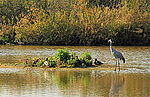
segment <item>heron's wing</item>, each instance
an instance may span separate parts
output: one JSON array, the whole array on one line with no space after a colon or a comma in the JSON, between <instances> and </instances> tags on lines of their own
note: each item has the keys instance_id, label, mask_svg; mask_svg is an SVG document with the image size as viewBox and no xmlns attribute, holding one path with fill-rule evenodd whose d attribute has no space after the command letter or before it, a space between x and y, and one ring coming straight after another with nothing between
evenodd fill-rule
<instances>
[{"instance_id":1,"label":"heron's wing","mask_svg":"<svg viewBox=\"0 0 150 97\"><path fill-rule=\"evenodd\" d=\"M118 51L113 48L112 47L113 56L114 54L115 58L120 58L120 59L124 58L121 52Z\"/></svg>"}]
</instances>

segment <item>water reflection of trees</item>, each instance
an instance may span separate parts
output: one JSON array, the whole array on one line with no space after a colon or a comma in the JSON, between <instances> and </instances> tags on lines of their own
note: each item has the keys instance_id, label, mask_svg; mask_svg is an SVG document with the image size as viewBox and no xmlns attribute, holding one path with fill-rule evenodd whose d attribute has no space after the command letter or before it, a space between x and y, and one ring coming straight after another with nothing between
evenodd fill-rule
<instances>
[{"instance_id":1,"label":"water reflection of trees","mask_svg":"<svg viewBox=\"0 0 150 97\"><path fill-rule=\"evenodd\" d=\"M125 77L126 80L128 80L124 82L126 82L125 85L126 83L124 90L125 88L126 94L127 96L130 97L150 97L150 91L149 93L150 89L150 83L149 85L150 79L150 75L148 72L147 74L141 73L134 73L136 74L131 74Z\"/></svg>"},{"instance_id":2,"label":"water reflection of trees","mask_svg":"<svg viewBox=\"0 0 150 97\"><path fill-rule=\"evenodd\" d=\"M10 72L0 73L0 86L1 86L0 88L1 90L6 89L10 90L9 92L19 93L19 94L23 92L27 92L31 91L36 88L46 87L46 83L45 86L43 83L43 86L39 84L46 82L46 80L45 80L42 72L40 72L36 73L29 70L26 71L16 72ZM51 84L50 82L49 84Z\"/></svg>"},{"instance_id":3,"label":"water reflection of trees","mask_svg":"<svg viewBox=\"0 0 150 97\"><path fill-rule=\"evenodd\" d=\"M18 73L8 73L0 74L0 76L2 76L0 80L0 85L7 85L9 89L10 87L11 89L11 91L16 93L34 91L35 89L39 89L46 90L46 89L50 91L58 89L62 94L63 95L78 95L80 94L82 96L105 96L108 94L110 83L110 78L108 74L104 74L104 75L98 72L95 72L94 76L91 71L42 71L36 72L28 70L22 73L16 72ZM54 86L56 87L53 87Z\"/></svg>"},{"instance_id":4,"label":"water reflection of trees","mask_svg":"<svg viewBox=\"0 0 150 97\"><path fill-rule=\"evenodd\" d=\"M27 71L3 73L0 73L0 90L3 90L4 85L5 86L9 87L11 92L17 93L24 92L35 92L36 88L39 94L41 90L42 91L43 91L50 95L50 92L57 92L61 93L60 95L66 96L70 95L75 95L83 97L89 96L87 97L116 97L123 96L124 94L128 96L128 97L139 96L149 96L148 91L150 89L149 82L150 77L149 75L135 74L112 73L105 73L107 72L102 73L101 71L39 71L27 70ZM137 92L142 94L136 94L136 92Z\"/></svg>"},{"instance_id":5,"label":"water reflection of trees","mask_svg":"<svg viewBox=\"0 0 150 97\"><path fill-rule=\"evenodd\" d=\"M73 85L75 87L73 88L78 88L82 85L81 84L86 87L87 86L89 85L90 81L90 73L88 72L81 72L67 71L62 71L64 72L60 71L62 72L55 72L55 74L56 80L55 78L56 82L56 85L57 83L58 87L64 89L64 88L68 88L68 86L72 88Z\"/></svg>"}]
</instances>

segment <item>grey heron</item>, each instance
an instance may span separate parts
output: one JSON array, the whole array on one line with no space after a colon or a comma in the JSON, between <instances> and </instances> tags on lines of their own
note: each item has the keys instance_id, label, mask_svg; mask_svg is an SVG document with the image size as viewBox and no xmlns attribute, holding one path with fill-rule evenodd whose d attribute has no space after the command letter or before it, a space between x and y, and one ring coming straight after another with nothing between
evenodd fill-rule
<instances>
[{"instance_id":1,"label":"grey heron","mask_svg":"<svg viewBox=\"0 0 150 97\"><path fill-rule=\"evenodd\" d=\"M113 54L116 60L116 64L115 68L115 72L118 65L119 68L119 72L120 70L120 65L119 60L120 60L124 61L122 62L125 63L125 59L122 54L122 53L113 48L112 47L112 42L110 38L108 41L110 44L110 50L112 54L112 56Z\"/></svg>"}]
</instances>

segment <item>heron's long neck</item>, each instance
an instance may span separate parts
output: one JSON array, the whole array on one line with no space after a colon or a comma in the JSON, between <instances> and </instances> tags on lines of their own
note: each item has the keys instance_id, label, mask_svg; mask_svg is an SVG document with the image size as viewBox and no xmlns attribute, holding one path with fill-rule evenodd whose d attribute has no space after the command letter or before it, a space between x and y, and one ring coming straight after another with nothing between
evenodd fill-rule
<instances>
[{"instance_id":1,"label":"heron's long neck","mask_svg":"<svg viewBox=\"0 0 150 97\"><path fill-rule=\"evenodd\" d=\"M112 53L112 43L110 41L110 50Z\"/></svg>"}]
</instances>

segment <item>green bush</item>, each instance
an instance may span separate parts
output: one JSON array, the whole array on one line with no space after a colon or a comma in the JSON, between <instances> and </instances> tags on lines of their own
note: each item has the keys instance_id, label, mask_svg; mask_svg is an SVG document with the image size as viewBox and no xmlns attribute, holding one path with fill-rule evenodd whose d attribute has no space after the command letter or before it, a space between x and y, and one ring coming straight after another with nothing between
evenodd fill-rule
<instances>
[{"instance_id":1,"label":"green bush","mask_svg":"<svg viewBox=\"0 0 150 97\"><path fill-rule=\"evenodd\" d=\"M72 65L74 66L72 67L75 67L76 61L76 59L71 59L67 61L67 64Z\"/></svg>"},{"instance_id":2,"label":"green bush","mask_svg":"<svg viewBox=\"0 0 150 97\"><path fill-rule=\"evenodd\" d=\"M52 67L56 67L57 63L56 60L58 59L55 57L49 57L48 60L49 66Z\"/></svg>"},{"instance_id":3,"label":"green bush","mask_svg":"<svg viewBox=\"0 0 150 97\"><path fill-rule=\"evenodd\" d=\"M84 67L91 67L92 65L92 60L85 59L81 61L83 62L82 65Z\"/></svg>"},{"instance_id":4,"label":"green bush","mask_svg":"<svg viewBox=\"0 0 150 97\"><path fill-rule=\"evenodd\" d=\"M59 49L56 51L58 51L55 56L57 57L55 58L57 58L61 61L65 63L66 63L68 59L69 61L71 56L68 50L66 49Z\"/></svg>"},{"instance_id":5,"label":"green bush","mask_svg":"<svg viewBox=\"0 0 150 97\"><path fill-rule=\"evenodd\" d=\"M71 59L67 61L67 63L74 66L75 67L88 67L92 66L92 58L90 54L91 53L84 53L79 57L81 58L77 58L77 56L76 56L72 59L71 57ZM74 55L76 55L75 53Z\"/></svg>"},{"instance_id":6,"label":"green bush","mask_svg":"<svg viewBox=\"0 0 150 97\"><path fill-rule=\"evenodd\" d=\"M91 54L86 52L87 53L83 53L80 58L80 59L82 62L82 66L85 67L85 66L88 67L92 66L92 59Z\"/></svg>"},{"instance_id":7,"label":"green bush","mask_svg":"<svg viewBox=\"0 0 150 97\"><path fill-rule=\"evenodd\" d=\"M86 53L88 52L84 53L83 53L80 58L84 60L87 60L85 59L90 60L92 59L92 58L90 54L91 53Z\"/></svg>"}]
</instances>

